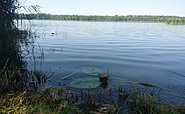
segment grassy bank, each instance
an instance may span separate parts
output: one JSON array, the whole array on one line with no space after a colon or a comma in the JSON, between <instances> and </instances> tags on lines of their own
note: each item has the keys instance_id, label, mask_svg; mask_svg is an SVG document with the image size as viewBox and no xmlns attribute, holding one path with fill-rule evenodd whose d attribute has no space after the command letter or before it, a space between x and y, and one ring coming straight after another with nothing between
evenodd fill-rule
<instances>
[{"instance_id":1,"label":"grassy bank","mask_svg":"<svg viewBox=\"0 0 185 114\"><path fill-rule=\"evenodd\" d=\"M0 97L0 113L61 113L68 114L66 113L76 114L83 114L90 113L94 114L101 113L157 113L155 114L162 113L185 113L185 105L183 104L174 105L162 102L161 102L159 97L160 93L153 88L148 89L144 89L134 85L129 88L113 88L101 89L100 91L96 91L90 88L82 89L78 89L63 85L59 84L58 88L54 88L45 86L44 88L39 88L40 84L45 83L48 76L37 71L33 71L29 72L27 71L23 71L15 67L8 67L10 68L1 69L0 88L1 86Z\"/></svg>"}]
</instances>

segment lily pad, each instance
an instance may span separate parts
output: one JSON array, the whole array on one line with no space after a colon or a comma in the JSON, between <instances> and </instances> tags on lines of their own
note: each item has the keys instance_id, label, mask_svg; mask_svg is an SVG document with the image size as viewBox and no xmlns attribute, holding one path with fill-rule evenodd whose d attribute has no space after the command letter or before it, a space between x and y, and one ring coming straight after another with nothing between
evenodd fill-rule
<instances>
[{"instance_id":1,"label":"lily pad","mask_svg":"<svg viewBox=\"0 0 185 114\"><path fill-rule=\"evenodd\" d=\"M88 87L93 88L94 88L98 87L100 83L98 78L84 77L85 78L80 78L76 79L69 83L69 86L75 88L90 88Z\"/></svg>"},{"instance_id":2,"label":"lily pad","mask_svg":"<svg viewBox=\"0 0 185 114\"><path fill-rule=\"evenodd\" d=\"M89 67L85 66L81 68L82 72L83 72L89 75L97 75L101 73L102 73L104 72L100 69L96 67Z\"/></svg>"}]
</instances>

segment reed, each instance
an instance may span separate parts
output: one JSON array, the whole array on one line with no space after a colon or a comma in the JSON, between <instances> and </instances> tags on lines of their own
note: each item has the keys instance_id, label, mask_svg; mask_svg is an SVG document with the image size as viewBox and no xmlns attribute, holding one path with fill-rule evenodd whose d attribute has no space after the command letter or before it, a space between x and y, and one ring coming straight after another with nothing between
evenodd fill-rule
<instances>
[{"instance_id":1,"label":"reed","mask_svg":"<svg viewBox=\"0 0 185 114\"><path fill-rule=\"evenodd\" d=\"M28 90L24 91L18 91L18 93L7 94L4 96L0 96L0 107L3 107L0 112L6 112L21 113L40 113L43 111L49 113L53 112L58 113L70 113L71 111L83 113L139 113L184 113L185 108L184 104L180 104L175 106L170 104L160 102L159 98L157 96L158 93L154 88L145 90L144 89L134 85L127 89L120 88L118 89L106 89L109 91L104 93L102 89L100 89L100 95L96 95L95 91L89 89L88 92L86 89L78 91L76 88L73 92L73 89L66 86L63 92L58 96L54 93L55 89L51 87L46 87L41 90L43 91L37 91L33 89ZM87 97L83 98L83 91L87 92ZM110 91L114 96L114 97L110 97ZM58 88L63 88L60 83ZM7 70L7 77L9 76L8 72L11 72ZM115 92L117 92L117 97L115 97ZM18 109L16 109L17 106L21 107ZM74 95L77 97L72 97L74 92ZM109 104L106 107L105 104Z\"/></svg>"}]
</instances>

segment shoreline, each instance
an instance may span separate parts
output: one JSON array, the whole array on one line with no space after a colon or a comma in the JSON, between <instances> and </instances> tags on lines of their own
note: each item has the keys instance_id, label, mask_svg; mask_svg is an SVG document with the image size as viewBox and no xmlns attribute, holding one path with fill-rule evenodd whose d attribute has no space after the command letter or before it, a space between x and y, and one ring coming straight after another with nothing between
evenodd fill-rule
<instances>
[{"instance_id":1,"label":"shoreline","mask_svg":"<svg viewBox=\"0 0 185 114\"><path fill-rule=\"evenodd\" d=\"M29 20L46 20L69 21L89 22L127 22L144 23L164 23L172 25L185 25L185 17L171 16L159 16L141 15L136 15L118 16L102 16L92 15L88 16L84 15L54 15L42 13L37 13L39 14L15 14L17 15L17 19L19 19L24 20L22 19Z\"/></svg>"}]
</instances>

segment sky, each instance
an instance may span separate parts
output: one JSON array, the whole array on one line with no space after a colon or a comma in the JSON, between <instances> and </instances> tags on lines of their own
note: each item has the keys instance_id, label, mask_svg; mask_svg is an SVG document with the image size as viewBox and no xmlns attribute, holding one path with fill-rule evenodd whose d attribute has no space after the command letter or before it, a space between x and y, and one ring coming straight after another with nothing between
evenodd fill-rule
<instances>
[{"instance_id":1,"label":"sky","mask_svg":"<svg viewBox=\"0 0 185 114\"><path fill-rule=\"evenodd\" d=\"M111 15L109 16L116 15L162 15L177 16L181 16L185 17L185 0L26 0L24 6L31 5L37 5L41 6L41 13L58 14L78 15ZM25 0L18 0L23 4Z\"/></svg>"}]
</instances>

